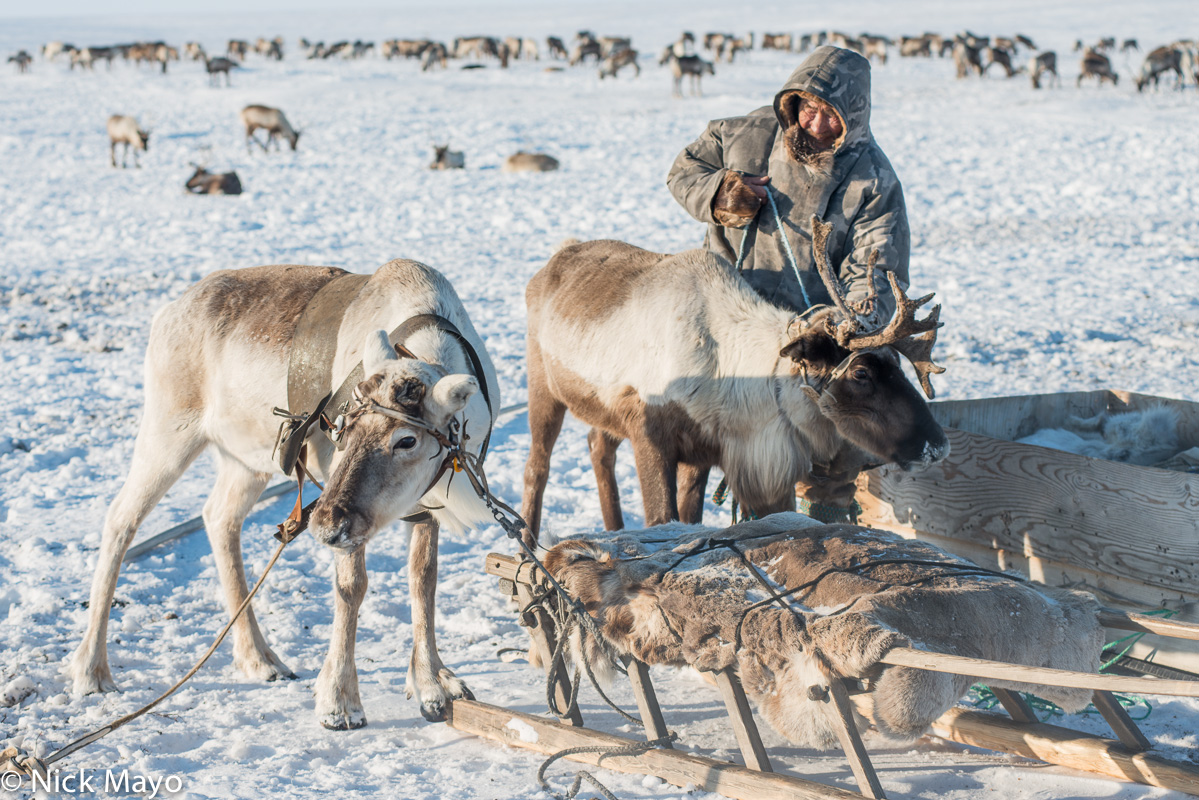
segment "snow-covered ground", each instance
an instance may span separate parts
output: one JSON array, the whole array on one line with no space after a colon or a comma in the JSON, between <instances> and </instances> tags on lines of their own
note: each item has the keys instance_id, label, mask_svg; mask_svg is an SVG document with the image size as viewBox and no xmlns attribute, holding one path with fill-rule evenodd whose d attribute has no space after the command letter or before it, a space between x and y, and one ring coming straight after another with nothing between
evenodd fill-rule
<instances>
[{"instance_id":1,"label":"snow-covered ground","mask_svg":"<svg viewBox=\"0 0 1199 800\"><path fill-rule=\"evenodd\" d=\"M944 306L939 397L954 398L1109 387L1187 398L1199 379L1199 154L1195 134L1197 91L1135 94L1126 57L1114 57L1120 87L1074 89L1073 39L1136 35L1144 47L1197 33L1174 26L1195 16L1189 3L1173 0L1144 7L1110 1L1064 6L1025 1L978 11L947 3L848 3L800 18L791 4L768 3L735 11L623 2L607 7L526 0L509 8L446 2L434 9L258 16L12 20L0 29L0 55L59 37L83 46L142 38L197 39L216 52L227 38L282 34L323 39L487 33L571 36L579 27L630 34L644 53L642 77L599 82L592 67L548 74L544 62L421 75L415 62L248 61L228 89L211 89L199 64L173 64L168 75L119 64L84 75L38 60L29 75L0 71L0 381L6 410L0 426L0 685L28 678L36 692L17 706L0 709L0 737L45 752L155 696L199 656L225 617L205 537L196 534L127 567L118 586L109 655L123 694L71 697L62 665L80 638L102 518L126 471L141 406L141 362L152 312L212 270L269 263L333 264L364 273L397 256L416 258L442 270L455 284L499 368L505 405L524 399L524 285L564 237L616 238L663 252L698 246L703 230L672 201L663 182L671 160L711 119L740 114L769 102L799 58L757 51L705 81L706 97L676 101L653 55L682 28L805 31L827 26L895 35L926 30L1026 33L1059 52L1064 88L1033 93L1026 78L955 81L949 60L894 60L874 70L874 131L904 183L913 233L913 289L936 290ZM536 798L536 758L426 724L402 692L411 638L403 537L392 528L369 546L370 589L358 630L358 668L370 725L356 732L331 733L316 724L310 694L331 630L330 553L305 536L290 547L255 605L268 639L301 679L263 686L239 675L225 650L160 710L69 759L70 766L182 777L191 797ZM442 540L438 627L441 654L482 700L534 712L542 709L543 685L533 670L496 660L497 648L523 645L524 635L482 563L486 552L509 549L495 526ZM966 798L991 790L1013 797L1142 797L1168 794L943 744L891 745L869 743L891 796ZM601 527L582 428L569 422L555 453L544 528L561 536ZM736 752L715 692L687 673L655 673L669 722L695 751L730 758ZM254 102L279 106L304 133L297 154L246 154L236 111ZM524 417L512 416L497 429L488 473L501 498L517 502L528 439ZM1162 700L1144 727L1175 758L1195 754L1199 703ZM103 123L111 113L135 114L153 130L141 170L110 169ZM201 459L147 520L140 539L198 513L214 474ZM766 731L776 762L821 781L853 786L842 757L793 749ZM190 161L238 171L247 192L239 197L195 197L182 192ZM270 534L291 500L283 498L253 514L243 535L249 568L257 575L274 545ZM505 175L498 164L517 148L548 151L563 163L556 173ZM665 784L600 771L621 798L678 797L683 792ZM447 143L467 153L464 171L429 172L433 143ZM630 523L641 509L630 458L618 473ZM621 722L585 692L584 715L595 726L618 730ZM1092 718L1068 722L1101 732Z\"/></svg>"}]
</instances>

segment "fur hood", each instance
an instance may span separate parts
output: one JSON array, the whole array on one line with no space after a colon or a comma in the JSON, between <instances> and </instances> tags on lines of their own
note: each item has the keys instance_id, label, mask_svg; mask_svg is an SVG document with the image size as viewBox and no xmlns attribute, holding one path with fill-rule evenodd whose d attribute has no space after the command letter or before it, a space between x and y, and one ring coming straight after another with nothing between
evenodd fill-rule
<instances>
[{"instance_id":1,"label":"fur hood","mask_svg":"<svg viewBox=\"0 0 1199 800\"><path fill-rule=\"evenodd\" d=\"M870 100L871 90L869 61L854 51L826 45L818 48L795 70L773 101L774 112L781 128L785 130L794 123L782 105L783 98L789 93L798 92L804 97L820 99L833 107L842 121L843 131L832 150L837 153L850 148L855 144L870 139Z\"/></svg>"}]
</instances>

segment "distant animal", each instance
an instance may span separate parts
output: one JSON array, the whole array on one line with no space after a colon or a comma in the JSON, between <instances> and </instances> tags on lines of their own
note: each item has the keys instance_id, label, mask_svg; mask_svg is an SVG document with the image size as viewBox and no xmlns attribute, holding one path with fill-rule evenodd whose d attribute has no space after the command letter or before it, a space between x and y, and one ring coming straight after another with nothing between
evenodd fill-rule
<instances>
[{"instance_id":1,"label":"distant animal","mask_svg":"<svg viewBox=\"0 0 1199 800\"><path fill-rule=\"evenodd\" d=\"M1023 444L1030 444L1074 453L1090 457L1144 466L1151 466L1174 456L1181 448L1178 432L1179 415L1173 408L1158 405L1141 410L1112 414L1105 412L1089 418L1070 416L1063 427L1043 429L1016 441Z\"/></svg>"},{"instance_id":2,"label":"distant animal","mask_svg":"<svg viewBox=\"0 0 1199 800\"><path fill-rule=\"evenodd\" d=\"M690 93L694 96L702 95L702 77L704 73L715 75L714 64L696 56L690 56L678 57L672 52L666 55L664 63L669 63L673 78L673 96L683 98L682 85L684 76L690 76Z\"/></svg>"},{"instance_id":3,"label":"distant animal","mask_svg":"<svg viewBox=\"0 0 1199 800\"><path fill-rule=\"evenodd\" d=\"M554 158L545 154L520 151L508 157L504 162L501 169L505 173L528 171L543 172L557 170L560 163Z\"/></svg>"},{"instance_id":4,"label":"distant animal","mask_svg":"<svg viewBox=\"0 0 1199 800\"><path fill-rule=\"evenodd\" d=\"M899 38L899 48L900 56L905 58L916 57L930 57L932 52L931 41L927 36L909 37L905 36Z\"/></svg>"},{"instance_id":5,"label":"distant animal","mask_svg":"<svg viewBox=\"0 0 1199 800\"><path fill-rule=\"evenodd\" d=\"M569 56L569 65L574 66L580 64L588 57L594 57L597 62L602 60L603 56L603 48L599 41L593 37L580 37L576 42Z\"/></svg>"},{"instance_id":6,"label":"distant animal","mask_svg":"<svg viewBox=\"0 0 1199 800\"><path fill-rule=\"evenodd\" d=\"M1104 80L1112 81L1113 86L1118 85L1118 74L1113 71L1109 58L1093 49L1088 48L1084 53L1080 63L1080 72L1076 81L1076 86L1080 87L1082 82L1085 78L1096 77L1100 86Z\"/></svg>"},{"instance_id":7,"label":"distant animal","mask_svg":"<svg viewBox=\"0 0 1199 800\"><path fill-rule=\"evenodd\" d=\"M276 108L260 105L248 105L240 113L240 118L246 130L247 150L251 150L251 144L256 143L267 153L270 144L274 143L277 150L280 149L279 140L286 139L292 151L296 150L301 133L293 128L282 111ZM259 128L267 131L267 140L264 144L253 135Z\"/></svg>"},{"instance_id":8,"label":"distant animal","mask_svg":"<svg viewBox=\"0 0 1199 800\"><path fill-rule=\"evenodd\" d=\"M464 154L460 151L450 151L448 145L442 146L434 145L435 157L429 168L435 170L460 169L464 168Z\"/></svg>"},{"instance_id":9,"label":"distant animal","mask_svg":"<svg viewBox=\"0 0 1199 800\"><path fill-rule=\"evenodd\" d=\"M598 73L601 80L608 76L615 78L620 69L629 66L634 68L636 78L640 75L640 67L638 63L638 51L629 48L625 48L608 55L600 64Z\"/></svg>"},{"instance_id":10,"label":"distant animal","mask_svg":"<svg viewBox=\"0 0 1199 800\"><path fill-rule=\"evenodd\" d=\"M193 61L206 61L207 57L206 53L201 45L197 42L192 41L186 43L184 49L184 55L189 59Z\"/></svg>"},{"instance_id":11,"label":"distant animal","mask_svg":"<svg viewBox=\"0 0 1199 800\"><path fill-rule=\"evenodd\" d=\"M967 77L972 72L981 77L983 70L981 62L981 50L963 41L958 41L954 44L953 55L957 78L962 79Z\"/></svg>"},{"instance_id":12,"label":"distant animal","mask_svg":"<svg viewBox=\"0 0 1199 800\"><path fill-rule=\"evenodd\" d=\"M1022 34L1016 34L1014 37L1017 43L1021 44L1031 50L1036 50L1036 47L1030 37Z\"/></svg>"},{"instance_id":13,"label":"distant animal","mask_svg":"<svg viewBox=\"0 0 1199 800\"><path fill-rule=\"evenodd\" d=\"M888 51L888 46L893 43L885 37L866 35L865 34L858 38L862 44L862 54L869 59L877 58L880 64L884 65L887 63Z\"/></svg>"},{"instance_id":14,"label":"distant animal","mask_svg":"<svg viewBox=\"0 0 1199 800\"><path fill-rule=\"evenodd\" d=\"M551 454L566 411L592 427L588 440L606 529L624 527L614 470L617 447L626 438L632 444L648 526L670 521L701 522L709 468L719 465L741 505L760 515L795 509L795 486L814 462L829 461L849 443L874 457L907 468L935 463L949 452L947 436L901 368L901 352L912 362L929 397L928 373L939 370L930 360L939 312L917 320L916 309L931 298L909 301L891 278L899 307L882 333L856 333L854 311L838 286L839 307L802 318L759 297L725 259L702 249L667 256L611 240L566 244L530 281L526 289L530 445L522 501L527 543L536 543ZM822 275L837 280L818 246L814 247Z\"/></svg>"},{"instance_id":15,"label":"distant animal","mask_svg":"<svg viewBox=\"0 0 1199 800\"><path fill-rule=\"evenodd\" d=\"M764 50L769 49L779 50L788 52L792 50L792 43L793 39L792 34L777 34L763 33L761 48Z\"/></svg>"},{"instance_id":16,"label":"distant animal","mask_svg":"<svg viewBox=\"0 0 1199 800\"><path fill-rule=\"evenodd\" d=\"M1099 52L1110 50L1114 50L1116 46L1116 41L1115 37L1106 37L1101 39L1100 39L1093 49Z\"/></svg>"},{"instance_id":17,"label":"distant animal","mask_svg":"<svg viewBox=\"0 0 1199 800\"><path fill-rule=\"evenodd\" d=\"M255 52L267 59L282 60L283 56L282 47L283 42L282 37L277 37L272 40L268 40L263 37L258 37L254 45Z\"/></svg>"},{"instance_id":18,"label":"distant animal","mask_svg":"<svg viewBox=\"0 0 1199 800\"><path fill-rule=\"evenodd\" d=\"M1031 60L1029 70L1033 89L1041 89L1041 79L1047 74L1052 76L1050 83L1060 86L1061 81L1056 68L1056 53L1052 51L1046 51L1034 56Z\"/></svg>"},{"instance_id":19,"label":"distant animal","mask_svg":"<svg viewBox=\"0 0 1199 800\"><path fill-rule=\"evenodd\" d=\"M983 54L987 60L987 64L982 70L985 75L991 66L998 65L1003 68L1008 78L1012 77L1018 72L1012 68L1010 52L1005 49L994 47L988 47L983 50Z\"/></svg>"},{"instance_id":20,"label":"distant animal","mask_svg":"<svg viewBox=\"0 0 1199 800\"><path fill-rule=\"evenodd\" d=\"M1139 47L1137 39L1133 38L1134 39L1125 39L1122 44L1120 49L1123 54L1130 51L1139 51Z\"/></svg>"},{"instance_id":21,"label":"distant animal","mask_svg":"<svg viewBox=\"0 0 1199 800\"><path fill-rule=\"evenodd\" d=\"M569 52L566 48L562 38L550 36L546 38L547 45L547 49L550 58L568 60L570 56Z\"/></svg>"},{"instance_id":22,"label":"distant animal","mask_svg":"<svg viewBox=\"0 0 1199 800\"><path fill-rule=\"evenodd\" d=\"M19 50L16 54L12 55L7 59L8 63L15 63L19 73L24 73L28 72L33 59L25 50Z\"/></svg>"},{"instance_id":23,"label":"distant animal","mask_svg":"<svg viewBox=\"0 0 1199 800\"><path fill-rule=\"evenodd\" d=\"M74 45L58 41L53 41L46 44L41 48L43 57L47 60L55 60L57 56L65 52L69 53L77 49Z\"/></svg>"},{"instance_id":24,"label":"distant animal","mask_svg":"<svg viewBox=\"0 0 1199 800\"><path fill-rule=\"evenodd\" d=\"M623 49L631 48L631 37L623 36L605 36L598 39L601 46L601 58L605 58Z\"/></svg>"},{"instance_id":25,"label":"distant animal","mask_svg":"<svg viewBox=\"0 0 1199 800\"><path fill-rule=\"evenodd\" d=\"M148 150L148 141L150 133L142 129L134 117L121 115L111 115L107 123L107 131L110 138L110 158L112 167L116 167L115 152L118 144L124 144L122 163L122 168L127 167L127 157L131 146L134 151L135 167L140 167L137 154L139 150L144 152Z\"/></svg>"},{"instance_id":26,"label":"distant animal","mask_svg":"<svg viewBox=\"0 0 1199 800\"><path fill-rule=\"evenodd\" d=\"M754 35L752 32L743 37L727 37L723 39L715 57L717 61L723 60L728 63L732 63L736 54L740 52L753 50L754 44Z\"/></svg>"},{"instance_id":27,"label":"distant animal","mask_svg":"<svg viewBox=\"0 0 1199 800\"><path fill-rule=\"evenodd\" d=\"M448 55L446 45L440 42L430 42L420 55L422 72L431 71L436 65L446 70Z\"/></svg>"},{"instance_id":28,"label":"distant animal","mask_svg":"<svg viewBox=\"0 0 1199 800\"><path fill-rule=\"evenodd\" d=\"M240 61L244 61L249 50L250 46L248 42L243 40L229 40L227 44L227 55Z\"/></svg>"},{"instance_id":29,"label":"distant animal","mask_svg":"<svg viewBox=\"0 0 1199 800\"><path fill-rule=\"evenodd\" d=\"M236 68L240 68L238 64L230 59L223 57L216 57L205 61L206 70L209 75L210 85L215 87L219 87L219 75L224 74L226 81L226 86L230 86L230 70Z\"/></svg>"},{"instance_id":30,"label":"distant animal","mask_svg":"<svg viewBox=\"0 0 1199 800\"><path fill-rule=\"evenodd\" d=\"M1175 72L1178 78L1178 87L1182 87L1184 80L1184 75L1181 64L1181 52L1173 47L1163 46L1154 49L1146 56L1139 75L1135 82L1137 91L1141 92L1151 82L1155 88L1159 85L1161 75L1171 71Z\"/></svg>"},{"instance_id":31,"label":"distant animal","mask_svg":"<svg viewBox=\"0 0 1199 800\"><path fill-rule=\"evenodd\" d=\"M185 187L188 191L194 194L211 194L238 195L242 193L242 185L235 171L224 173L209 173L204 167L193 164L196 171L186 182Z\"/></svg>"}]
</instances>

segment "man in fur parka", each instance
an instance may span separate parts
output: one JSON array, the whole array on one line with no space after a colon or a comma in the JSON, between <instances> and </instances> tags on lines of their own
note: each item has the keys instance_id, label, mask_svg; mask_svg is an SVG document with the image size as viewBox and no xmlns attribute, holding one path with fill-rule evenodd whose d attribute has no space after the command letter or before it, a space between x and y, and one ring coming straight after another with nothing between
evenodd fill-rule
<instances>
[{"instance_id":1,"label":"man in fur parka","mask_svg":"<svg viewBox=\"0 0 1199 800\"><path fill-rule=\"evenodd\" d=\"M829 259L853 302L870 294L865 271L872 251L879 251L875 277L879 297L871 317L861 320L866 331L884 324L896 306L884 271L894 272L903 291L908 287L910 235L901 183L870 131L870 64L863 56L846 49L824 46L817 48L791 76L772 103L745 116L712 121L702 135L678 155L666 181L673 196L694 218L709 225L704 247L735 263L741 242L747 237L742 275L757 292L773 304L801 313L833 302L817 273L812 251L811 220L814 214L834 226L828 240ZM849 445L828 464L813 464L810 475L797 486L801 512L825 522L855 521L855 481L866 455ZM802 292L779 236L786 236L796 257ZM772 191L784 227L780 232L765 196Z\"/></svg>"},{"instance_id":2,"label":"man in fur parka","mask_svg":"<svg viewBox=\"0 0 1199 800\"><path fill-rule=\"evenodd\" d=\"M808 310L794 272L788 262L780 235L786 236L795 254L802 284L813 307L832 302L816 271L811 246L811 219L814 214L834 226L829 238L829 258L853 301L867 296L866 267L871 251L879 250L877 281L880 301L869 327L886 320L895 307L883 269L894 272L902 289L907 289L910 234L900 181L870 132L870 66L868 60L850 50L822 45L792 75L770 105L744 116L712 121L702 135L678 155L666 180L673 197L696 219L709 225L704 247L734 263L743 238L748 236L742 273L750 285L769 302L800 312ZM772 190L785 229L780 233L765 197Z\"/></svg>"}]
</instances>

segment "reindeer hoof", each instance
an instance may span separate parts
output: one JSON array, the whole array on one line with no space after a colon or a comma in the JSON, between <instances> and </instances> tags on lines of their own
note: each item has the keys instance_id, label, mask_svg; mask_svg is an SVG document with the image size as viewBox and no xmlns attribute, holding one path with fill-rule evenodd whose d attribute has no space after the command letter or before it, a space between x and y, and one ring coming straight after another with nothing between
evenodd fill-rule
<instances>
[{"instance_id":1,"label":"reindeer hoof","mask_svg":"<svg viewBox=\"0 0 1199 800\"><path fill-rule=\"evenodd\" d=\"M273 682L281 679L284 680L295 680L299 677L295 673L285 668L283 671L272 675L267 678L268 682Z\"/></svg>"},{"instance_id":2,"label":"reindeer hoof","mask_svg":"<svg viewBox=\"0 0 1199 800\"><path fill-rule=\"evenodd\" d=\"M367 723L364 711L349 711L330 714L320 717L320 724L328 730L341 731L358 729L364 727Z\"/></svg>"},{"instance_id":3,"label":"reindeer hoof","mask_svg":"<svg viewBox=\"0 0 1199 800\"><path fill-rule=\"evenodd\" d=\"M421 713L427 722L445 722L448 718L449 704L455 699L475 700L473 693L463 685L460 692L455 696L447 699L426 701L421 704Z\"/></svg>"}]
</instances>

